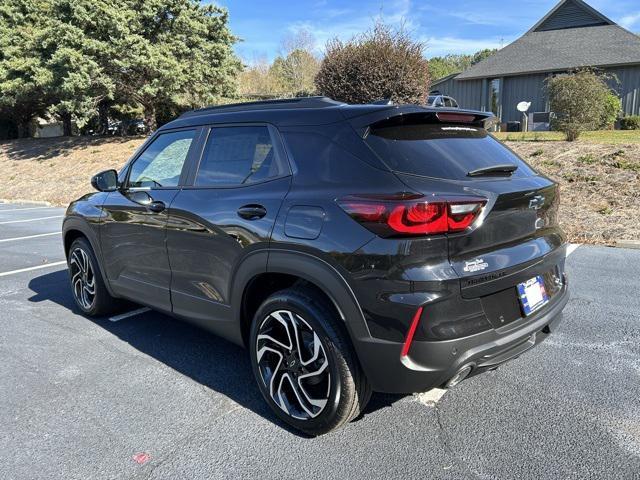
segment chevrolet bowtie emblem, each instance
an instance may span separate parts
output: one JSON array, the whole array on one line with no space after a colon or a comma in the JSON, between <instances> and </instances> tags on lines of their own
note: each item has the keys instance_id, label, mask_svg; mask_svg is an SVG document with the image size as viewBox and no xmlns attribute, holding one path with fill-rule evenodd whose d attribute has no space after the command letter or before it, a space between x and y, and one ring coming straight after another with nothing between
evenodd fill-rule
<instances>
[{"instance_id":1,"label":"chevrolet bowtie emblem","mask_svg":"<svg viewBox=\"0 0 640 480\"><path fill-rule=\"evenodd\" d=\"M538 195L530 199L529 206L530 209L539 210L544 205L545 201L545 197L541 195Z\"/></svg>"}]
</instances>

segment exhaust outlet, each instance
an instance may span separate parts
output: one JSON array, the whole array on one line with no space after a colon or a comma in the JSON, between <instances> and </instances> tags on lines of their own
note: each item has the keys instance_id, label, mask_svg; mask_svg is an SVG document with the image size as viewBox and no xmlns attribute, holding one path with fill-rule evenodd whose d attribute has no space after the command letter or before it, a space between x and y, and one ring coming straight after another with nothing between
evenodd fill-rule
<instances>
[{"instance_id":1,"label":"exhaust outlet","mask_svg":"<svg viewBox=\"0 0 640 480\"><path fill-rule=\"evenodd\" d=\"M470 365L466 365L459 370L445 385L445 388L450 388L455 386L465 379L470 373L473 367Z\"/></svg>"}]
</instances>

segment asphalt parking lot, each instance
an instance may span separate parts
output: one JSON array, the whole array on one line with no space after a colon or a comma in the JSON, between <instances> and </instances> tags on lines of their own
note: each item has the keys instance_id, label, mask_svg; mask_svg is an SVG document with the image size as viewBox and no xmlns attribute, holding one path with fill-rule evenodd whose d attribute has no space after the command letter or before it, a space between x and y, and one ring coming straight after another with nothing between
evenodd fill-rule
<instances>
[{"instance_id":1,"label":"asphalt parking lot","mask_svg":"<svg viewBox=\"0 0 640 480\"><path fill-rule=\"evenodd\" d=\"M375 395L363 417L334 433L315 439L302 437L284 427L266 407L255 385L244 350L161 314L145 312L123 318L90 320L80 315L73 306L59 234L64 210L27 204L0 204L0 479L174 478L348 478L507 479L640 478L640 251L581 246L567 258L572 292L561 329L536 349L490 373L471 378L433 401L438 395L393 396Z\"/></svg>"}]
</instances>

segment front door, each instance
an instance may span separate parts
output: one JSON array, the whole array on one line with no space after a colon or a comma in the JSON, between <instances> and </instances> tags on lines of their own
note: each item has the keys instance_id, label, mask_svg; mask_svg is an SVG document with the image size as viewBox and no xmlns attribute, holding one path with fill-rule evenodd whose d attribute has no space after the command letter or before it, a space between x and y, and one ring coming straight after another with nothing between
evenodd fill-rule
<instances>
[{"instance_id":1,"label":"front door","mask_svg":"<svg viewBox=\"0 0 640 480\"><path fill-rule=\"evenodd\" d=\"M190 185L181 189L171 206L167 231L167 244L173 277L171 287L174 313L205 325L224 337L226 321L231 314L229 307L232 276L239 263L253 250L264 247L268 244L279 209L290 185L290 170L276 131L265 125L215 127L210 130L199 166Z\"/></svg>"},{"instance_id":2,"label":"front door","mask_svg":"<svg viewBox=\"0 0 640 480\"><path fill-rule=\"evenodd\" d=\"M178 193L185 162L193 146L197 129L187 129L158 134L131 164L124 185L118 190L109 194L103 206L105 216L100 231L100 236L105 272L113 289L116 294L165 311L171 311L170 288L171 275L166 248L166 228L169 207Z\"/></svg>"}]
</instances>

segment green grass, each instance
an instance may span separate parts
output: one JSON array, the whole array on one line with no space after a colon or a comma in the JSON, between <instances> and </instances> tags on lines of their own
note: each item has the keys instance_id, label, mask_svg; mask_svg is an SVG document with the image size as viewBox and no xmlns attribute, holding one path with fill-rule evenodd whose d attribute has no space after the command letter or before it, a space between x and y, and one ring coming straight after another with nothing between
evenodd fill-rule
<instances>
[{"instance_id":1,"label":"green grass","mask_svg":"<svg viewBox=\"0 0 640 480\"><path fill-rule=\"evenodd\" d=\"M614 166L621 169L630 171L638 173L640 173L640 163L636 163L623 159L615 162L613 165Z\"/></svg>"},{"instance_id":2,"label":"green grass","mask_svg":"<svg viewBox=\"0 0 640 480\"><path fill-rule=\"evenodd\" d=\"M588 164L595 164L596 162L596 158L591 154L587 154L578 157L577 160L579 163Z\"/></svg>"},{"instance_id":3,"label":"green grass","mask_svg":"<svg viewBox=\"0 0 640 480\"><path fill-rule=\"evenodd\" d=\"M640 143L640 130L604 130L602 131L596 131L586 132L581 135L578 141L583 141L595 143L621 144L626 143ZM565 141L565 136L560 132L536 132L516 133L498 132L494 135L499 139L505 141L551 142L554 141Z\"/></svg>"}]
</instances>

